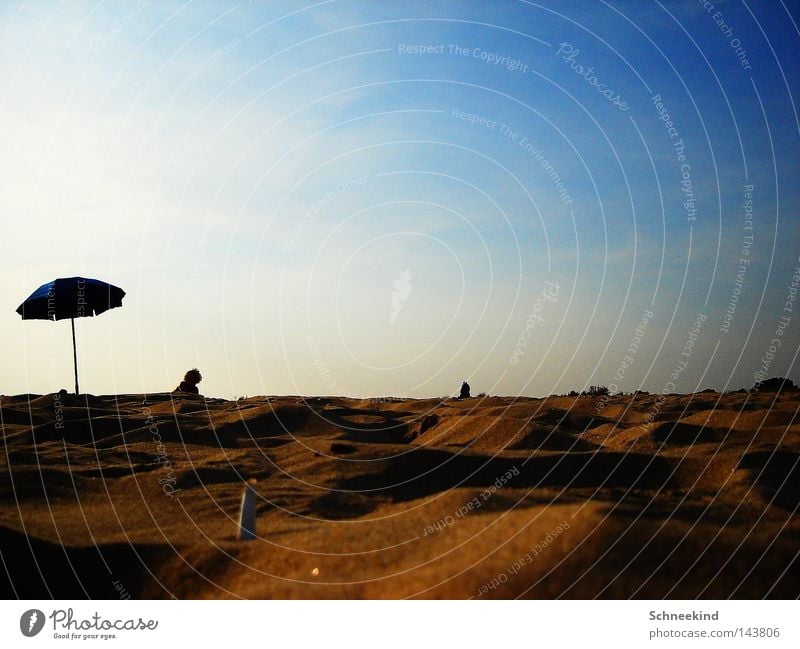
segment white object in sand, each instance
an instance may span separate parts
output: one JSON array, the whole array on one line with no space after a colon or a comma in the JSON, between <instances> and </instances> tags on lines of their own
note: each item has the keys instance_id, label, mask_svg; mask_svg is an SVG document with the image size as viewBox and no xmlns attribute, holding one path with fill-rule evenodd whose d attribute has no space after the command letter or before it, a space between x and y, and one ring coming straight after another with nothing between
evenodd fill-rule
<instances>
[{"instance_id":1,"label":"white object in sand","mask_svg":"<svg viewBox=\"0 0 800 649\"><path fill-rule=\"evenodd\" d=\"M247 481L242 494L239 519L239 540L251 540L256 538L256 507L255 503L256 497L255 486L257 482L254 478Z\"/></svg>"}]
</instances>

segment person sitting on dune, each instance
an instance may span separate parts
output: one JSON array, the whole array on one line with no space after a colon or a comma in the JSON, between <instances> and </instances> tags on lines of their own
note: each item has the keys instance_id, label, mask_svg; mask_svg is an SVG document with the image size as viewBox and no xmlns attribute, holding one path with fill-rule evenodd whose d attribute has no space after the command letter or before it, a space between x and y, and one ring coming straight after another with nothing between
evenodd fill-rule
<instances>
[{"instance_id":1,"label":"person sitting on dune","mask_svg":"<svg viewBox=\"0 0 800 649\"><path fill-rule=\"evenodd\" d=\"M185 392L186 393L199 394L199 390L197 384L202 381L202 376L198 369L194 368L188 371L187 371L182 382L173 391L173 393Z\"/></svg>"}]
</instances>

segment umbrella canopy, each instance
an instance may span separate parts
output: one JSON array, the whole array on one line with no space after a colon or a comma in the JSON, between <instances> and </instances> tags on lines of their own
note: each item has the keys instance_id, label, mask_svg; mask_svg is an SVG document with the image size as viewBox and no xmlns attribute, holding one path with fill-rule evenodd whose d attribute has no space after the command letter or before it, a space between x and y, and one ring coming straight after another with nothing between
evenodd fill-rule
<instances>
[{"instance_id":1,"label":"umbrella canopy","mask_svg":"<svg viewBox=\"0 0 800 649\"><path fill-rule=\"evenodd\" d=\"M25 319L40 319L57 320L98 315L109 309L122 306L122 299L126 292L120 288L96 279L77 277L57 279L41 286L28 297L15 311Z\"/></svg>"},{"instance_id":2,"label":"umbrella canopy","mask_svg":"<svg viewBox=\"0 0 800 649\"><path fill-rule=\"evenodd\" d=\"M96 279L77 277L70 278L60 278L41 286L28 297L16 310L23 320L32 319L60 320L70 318L72 325L73 353L75 376L75 393L79 394L74 319L82 317L92 317L113 308L122 306L122 299L126 293L120 288Z\"/></svg>"}]
</instances>

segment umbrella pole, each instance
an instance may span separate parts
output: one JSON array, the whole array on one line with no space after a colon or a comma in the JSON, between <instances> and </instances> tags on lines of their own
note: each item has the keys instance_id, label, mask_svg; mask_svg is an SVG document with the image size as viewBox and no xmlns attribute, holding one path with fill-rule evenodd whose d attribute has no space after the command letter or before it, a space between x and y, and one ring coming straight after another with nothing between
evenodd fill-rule
<instances>
[{"instance_id":1,"label":"umbrella pole","mask_svg":"<svg viewBox=\"0 0 800 649\"><path fill-rule=\"evenodd\" d=\"M77 362L76 342L74 318L71 318L72 335L73 351L74 369L75 381L75 394L78 395L79 393Z\"/></svg>"}]
</instances>

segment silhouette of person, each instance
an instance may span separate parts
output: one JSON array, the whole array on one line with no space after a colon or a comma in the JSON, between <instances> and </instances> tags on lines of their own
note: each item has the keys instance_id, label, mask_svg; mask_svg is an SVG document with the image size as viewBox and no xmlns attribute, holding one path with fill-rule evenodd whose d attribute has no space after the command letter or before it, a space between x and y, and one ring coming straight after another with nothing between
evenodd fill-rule
<instances>
[{"instance_id":1,"label":"silhouette of person","mask_svg":"<svg viewBox=\"0 0 800 649\"><path fill-rule=\"evenodd\" d=\"M470 398L470 388L469 384L465 381L464 381L461 386L460 392L459 399L466 398Z\"/></svg>"},{"instance_id":2,"label":"silhouette of person","mask_svg":"<svg viewBox=\"0 0 800 649\"><path fill-rule=\"evenodd\" d=\"M187 371L182 382L173 391L173 393L182 392L197 394L199 395L199 391L197 384L202 381L202 376L198 369L194 368L188 371Z\"/></svg>"}]
</instances>

